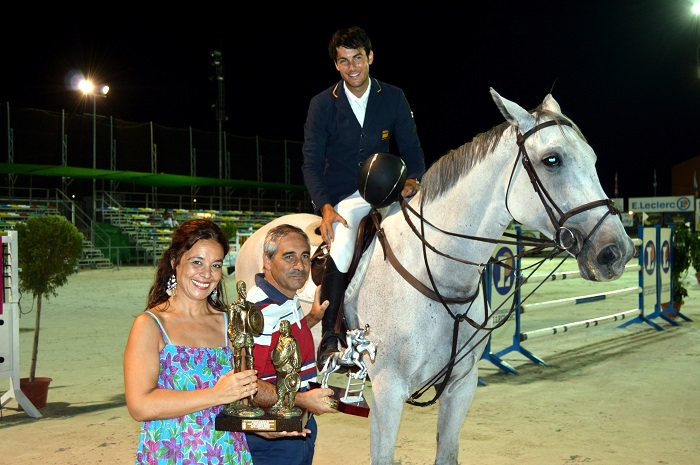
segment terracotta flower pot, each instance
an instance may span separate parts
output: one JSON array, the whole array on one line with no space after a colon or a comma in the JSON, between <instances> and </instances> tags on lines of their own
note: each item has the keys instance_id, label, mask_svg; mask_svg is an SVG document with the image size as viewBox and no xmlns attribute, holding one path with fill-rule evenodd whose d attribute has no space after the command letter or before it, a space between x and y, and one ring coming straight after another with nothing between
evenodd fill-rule
<instances>
[{"instance_id":1,"label":"terracotta flower pot","mask_svg":"<svg viewBox=\"0 0 700 465\"><path fill-rule=\"evenodd\" d=\"M673 307L676 311L680 311L681 307L684 304L680 302L673 302ZM668 310L670 304L666 303L662 303L661 306L662 310L664 311ZM677 316L675 313L671 312L667 313L664 314L670 318L676 318Z\"/></svg>"},{"instance_id":2,"label":"terracotta flower pot","mask_svg":"<svg viewBox=\"0 0 700 465\"><path fill-rule=\"evenodd\" d=\"M46 406L48 393L49 385L53 378L43 377L36 377L34 381L30 383L28 378L20 378L20 389L38 410Z\"/></svg>"}]
</instances>

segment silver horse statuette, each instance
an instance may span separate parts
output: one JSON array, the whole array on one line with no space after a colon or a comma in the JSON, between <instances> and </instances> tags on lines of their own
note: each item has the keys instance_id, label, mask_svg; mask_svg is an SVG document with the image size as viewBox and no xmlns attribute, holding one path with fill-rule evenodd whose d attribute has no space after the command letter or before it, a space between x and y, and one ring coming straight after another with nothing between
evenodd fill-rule
<instances>
[{"instance_id":1,"label":"silver horse statuette","mask_svg":"<svg viewBox=\"0 0 700 465\"><path fill-rule=\"evenodd\" d=\"M363 359L365 351L369 354L371 360L375 361L377 344L366 338L370 330L369 323L363 328L348 330L346 334L347 348L342 351L333 353L326 361L323 368L319 373L318 377L322 379L321 386L327 389L329 376L343 367L358 367L359 371L352 371L349 373L348 386L345 396L340 400L347 403L360 403L363 399L363 393L365 381L367 374L367 366ZM354 391L351 390L351 380L361 380L361 389Z\"/></svg>"}]
</instances>

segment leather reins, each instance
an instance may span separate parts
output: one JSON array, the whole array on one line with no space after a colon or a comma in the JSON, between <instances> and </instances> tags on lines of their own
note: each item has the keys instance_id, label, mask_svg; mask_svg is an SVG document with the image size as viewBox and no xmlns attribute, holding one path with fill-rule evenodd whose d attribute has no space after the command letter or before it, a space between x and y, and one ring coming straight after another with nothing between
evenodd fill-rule
<instances>
[{"instance_id":1,"label":"leather reins","mask_svg":"<svg viewBox=\"0 0 700 465\"><path fill-rule=\"evenodd\" d=\"M480 286L486 288L484 269L487 264L473 262L448 255L438 250L425 240L425 226L427 225L441 232L452 236L497 244L504 243L533 246L538 250L550 247L568 251L575 256L583 249L583 245L601 225L608 215L619 213L610 199L603 199L587 203L563 213L542 183L531 162L525 146L527 138L544 128L556 125L574 126L567 119L547 121L536 125L524 134L517 132L516 141L519 149L511 173L506 193L505 207L509 213L508 194L519 158L556 232L555 241L539 240L526 240L508 241L458 234L442 230L425 219L423 212L424 203L421 197L419 214L402 198L398 200L407 223L413 232L422 241L425 266L433 289L431 289L414 276L402 265L393 252L384 232L379 223L379 215L372 216L385 257L399 274L416 289L431 300L439 301L454 321L451 355L448 365L435 375L431 381L410 396L406 403L419 406L427 406L436 402L445 388L456 363L457 354L470 343L479 331L486 331L479 341L483 341L489 334L507 321L516 307L512 306L507 315L492 327L487 327L488 314L483 323L478 323L467 315L480 291L479 285L474 293L466 297L443 297L438 290L427 260L427 248L439 255L462 263L474 265L482 268ZM566 221L576 215L606 205L608 209L584 240L579 230L563 227ZM457 347L459 324L463 321L468 322L476 331L459 351ZM416 400L433 385L436 390L433 399L425 403ZM454 314L448 304L466 304L470 304L464 313ZM408 209L420 220L420 232L409 217ZM488 308L486 292L483 291L484 309ZM501 263L492 258L488 263ZM520 255L525 255L524 247L521 247ZM438 377L442 377L442 381L437 385Z\"/></svg>"}]
</instances>

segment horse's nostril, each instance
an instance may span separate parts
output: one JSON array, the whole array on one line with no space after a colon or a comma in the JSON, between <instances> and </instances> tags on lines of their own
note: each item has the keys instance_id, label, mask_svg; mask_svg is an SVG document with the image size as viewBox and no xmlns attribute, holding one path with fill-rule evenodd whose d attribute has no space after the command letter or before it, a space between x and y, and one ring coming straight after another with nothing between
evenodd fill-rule
<instances>
[{"instance_id":1,"label":"horse's nostril","mask_svg":"<svg viewBox=\"0 0 700 465\"><path fill-rule=\"evenodd\" d=\"M598 263L602 265L609 265L613 264L618 261L621 255L619 248L615 245L611 245L604 248L598 255Z\"/></svg>"}]
</instances>

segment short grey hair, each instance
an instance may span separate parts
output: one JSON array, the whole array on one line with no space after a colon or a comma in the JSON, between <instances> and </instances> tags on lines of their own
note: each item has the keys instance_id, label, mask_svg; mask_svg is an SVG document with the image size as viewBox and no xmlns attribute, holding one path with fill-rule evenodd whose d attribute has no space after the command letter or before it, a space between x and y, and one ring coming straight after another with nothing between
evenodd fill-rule
<instances>
[{"instance_id":1,"label":"short grey hair","mask_svg":"<svg viewBox=\"0 0 700 465\"><path fill-rule=\"evenodd\" d=\"M281 224L269 230L265 238L263 249L264 254L270 259L272 259L279 249L278 244L279 240L290 234L299 234L305 239L309 248L311 247L308 235L300 228L289 224Z\"/></svg>"}]
</instances>

